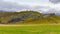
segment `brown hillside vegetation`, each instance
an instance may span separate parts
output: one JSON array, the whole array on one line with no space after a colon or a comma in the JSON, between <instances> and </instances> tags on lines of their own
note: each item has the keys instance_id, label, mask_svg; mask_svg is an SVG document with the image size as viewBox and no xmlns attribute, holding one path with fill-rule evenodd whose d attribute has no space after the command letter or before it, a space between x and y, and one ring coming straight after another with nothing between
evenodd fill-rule
<instances>
[{"instance_id":1,"label":"brown hillside vegetation","mask_svg":"<svg viewBox=\"0 0 60 34\"><path fill-rule=\"evenodd\" d=\"M41 24L50 23L48 24L53 23L57 23L55 24L60 23L60 16L55 15L54 13L50 14L43 14L36 11L23 11L19 12L4 12L0 13L0 24Z\"/></svg>"}]
</instances>

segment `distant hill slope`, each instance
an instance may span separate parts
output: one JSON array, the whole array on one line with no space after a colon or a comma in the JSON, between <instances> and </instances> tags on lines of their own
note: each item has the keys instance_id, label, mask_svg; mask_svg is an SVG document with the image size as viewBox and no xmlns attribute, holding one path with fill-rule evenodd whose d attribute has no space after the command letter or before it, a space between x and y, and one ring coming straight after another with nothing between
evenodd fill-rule
<instances>
[{"instance_id":1,"label":"distant hill slope","mask_svg":"<svg viewBox=\"0 0 60 34\"><path fill-rule=\"evenodd\" d=\"M42 14L36 11L23 11L19 12L4 12L0 13L0 24L39 24L43 23L41 24L46 23L50 23L48 24L53 23L60 23L60 16L55 15L54 13L52 14Z\"/></svg>"}]
</instances>

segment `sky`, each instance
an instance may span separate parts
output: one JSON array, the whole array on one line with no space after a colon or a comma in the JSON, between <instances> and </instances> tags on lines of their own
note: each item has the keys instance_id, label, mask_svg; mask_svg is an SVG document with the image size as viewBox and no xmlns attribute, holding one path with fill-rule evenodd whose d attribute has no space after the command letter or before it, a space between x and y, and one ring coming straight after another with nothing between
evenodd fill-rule
<instances>
[{"instance_id":1,"label":"sky","mask_svg":"<svg viewBox=\"0 0 60 34\"><path fill-rule=\"evenodd\" d=\"M0 0L0 10L1 10L14 11L18 11L18 12L22 10L37 10L37 11L45 13L45 12L49 12L50 14L50 12L55 13L60 13L60 0Z\"/></svg>"}]
</instances>

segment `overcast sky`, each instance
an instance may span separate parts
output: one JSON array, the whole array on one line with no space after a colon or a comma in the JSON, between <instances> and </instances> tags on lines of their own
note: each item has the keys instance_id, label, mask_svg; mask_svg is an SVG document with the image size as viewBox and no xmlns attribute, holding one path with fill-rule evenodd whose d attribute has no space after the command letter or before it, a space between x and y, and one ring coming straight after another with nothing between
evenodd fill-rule
<instances>
[{"instance_id":1,"label":"overcast sky","mask_svg":"<svg viewBox=\"0 0 60 34\"><path fill-rule=\"evenodd\" d=\"M8 10L13 11L26 10L36 10L44 12L46 12L52 9L56 10L60 10L60 0L0 0L0 10Z\"/></svg>"}]
</instances>

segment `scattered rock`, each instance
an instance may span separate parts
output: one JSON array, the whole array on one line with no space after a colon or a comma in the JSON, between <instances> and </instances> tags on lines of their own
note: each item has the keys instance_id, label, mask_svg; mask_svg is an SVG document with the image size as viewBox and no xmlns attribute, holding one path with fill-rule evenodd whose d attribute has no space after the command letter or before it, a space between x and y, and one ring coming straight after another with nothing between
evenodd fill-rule
<instances>
[{"instance_id":1,"label":"scattered rock","mask_svg":"<svg viewBox=\"0 0 60 34\"><path fill-rule=\"evenodd\" d=\"M20 18L14 18L9 21L7 22L10 23L15 23L21 20Z\"/></svg>"}]
</instances>

